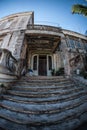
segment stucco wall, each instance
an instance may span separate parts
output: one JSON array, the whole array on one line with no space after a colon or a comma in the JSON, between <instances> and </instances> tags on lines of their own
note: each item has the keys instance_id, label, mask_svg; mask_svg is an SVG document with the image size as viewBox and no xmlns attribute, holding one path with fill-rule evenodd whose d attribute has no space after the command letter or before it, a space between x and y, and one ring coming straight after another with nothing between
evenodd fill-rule
<instances>
[{"instance_id":1,"label":"stucco wall","mask_svg":"<svg viewBox=\"0 0 87 130\"><path fill-rule=\"evenodd\" d=\"M27 29L27 25L32 22L33 25L32 16L33 18L33 12L28 12L30 13L25 12L27 13L21 13L9 16L1 19L0 22L0 40L1 38L0 43L0 48L4 48L9 50L11 51L13 56L17 59L21 59L20 58L22 51L22 47L25 34L25 30Z\"/></svg>"}]
</instances>

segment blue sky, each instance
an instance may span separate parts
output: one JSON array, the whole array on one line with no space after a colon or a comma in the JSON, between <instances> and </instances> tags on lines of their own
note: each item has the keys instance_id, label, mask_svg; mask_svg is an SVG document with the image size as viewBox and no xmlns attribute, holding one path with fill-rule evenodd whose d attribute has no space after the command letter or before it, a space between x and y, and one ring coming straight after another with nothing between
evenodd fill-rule
<instances>
[{"instance_id":1,"label":"blue sky","mask_svg":"<svg viewBox=\"0 0 87 130\"><path fill-rule=\"evenodd\" d=\"M1 18L10 14L17 13L17 12L30 11L34 11L34 22L37 24L43 24L55 26L59 26L65 29L66 29L78 32L84 34L87 29L87 17L85 17L81 15L75 14L74 16L71 12L71 9L73 4L77 4L78 3L82 4L87 5L87 1L86 3L85 0L0 0L0 18Z\"/></svg>"}]
</instances>

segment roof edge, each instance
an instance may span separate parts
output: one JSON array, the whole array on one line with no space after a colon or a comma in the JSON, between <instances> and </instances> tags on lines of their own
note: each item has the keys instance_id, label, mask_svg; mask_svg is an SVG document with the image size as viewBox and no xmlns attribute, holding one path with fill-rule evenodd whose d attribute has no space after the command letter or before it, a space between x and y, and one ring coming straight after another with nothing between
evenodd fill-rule
<instances>
[{"instance_id":1,"label":"roof edge","mask_svg":"<svg viewBox=\"0 0 87 130\"><path fill-rule=\"evenodd\" d=\"M26 11L28 12L22 12L11 14L7 16L0 18L0 22L5 20L8 19L15 17L26 15L33 15L34 17L34 11L28 11L30 12Z\"/></svg>"}]
</instances>

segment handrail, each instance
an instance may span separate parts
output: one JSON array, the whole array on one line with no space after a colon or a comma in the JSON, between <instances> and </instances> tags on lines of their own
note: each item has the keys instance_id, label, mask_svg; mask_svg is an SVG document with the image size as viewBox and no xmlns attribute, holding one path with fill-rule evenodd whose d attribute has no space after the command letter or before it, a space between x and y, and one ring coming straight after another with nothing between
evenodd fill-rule
<instances>
[{"instance_id":1,"label":"handrail","mask_svg":"<svg viewBox=\"0 0 87 130\"><path fill-rule=\"evenodd\" d=\"M16 60L14 56L12 55L11 51L8 50L3 48L4 49L0 49L1 53L2 53L1 57L1 61L0 65L1 65L8 69L9 70L15 75L19 76L20 66L19 68L20 64L19 66L20 62ZM3 63L3 61L4 61L4 62Z\"/></svg>"}]
</instances>

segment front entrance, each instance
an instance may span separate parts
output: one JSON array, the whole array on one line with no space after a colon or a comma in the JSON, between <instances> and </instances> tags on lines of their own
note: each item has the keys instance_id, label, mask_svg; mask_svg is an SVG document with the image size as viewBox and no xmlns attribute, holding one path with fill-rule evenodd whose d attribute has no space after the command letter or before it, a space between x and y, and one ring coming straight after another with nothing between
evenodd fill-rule
<instances>
[{"instance_id":1,"label":"front entrance","mask_svg":"<svg viewBox=\"0 0 87 130\"><path fill-rule=\"evenodd\" d=\"M40 75L43 76L41 75L46 76L47 74L47 56L45 55L39 55L39 62L38 71L39 75Z\"/></svg>"},{"instance_id":2,"label":"front entrance","mask_svg":"<svg viewBox=\"0 0 87 130\"><path fill-rule=\"evenodd\" d=\"M44 76L51 76L52 64L52 55L47 54L49 55L42 54L44 55L40 54L41 55L37 54L33 56L32 57L32 65L31 63L32 67L31 69L33 70L34 75L36 75L39 76L37 75Z\"/></svg>"}]
</instances>

